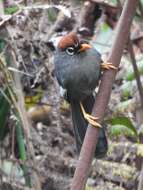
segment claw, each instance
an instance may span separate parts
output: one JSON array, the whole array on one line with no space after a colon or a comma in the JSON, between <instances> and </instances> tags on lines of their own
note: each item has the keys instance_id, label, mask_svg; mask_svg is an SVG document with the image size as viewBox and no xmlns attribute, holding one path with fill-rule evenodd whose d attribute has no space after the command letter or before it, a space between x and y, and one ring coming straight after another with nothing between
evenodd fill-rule
<instances>
[{"instance_id":1,"label":"claw","mask_svg":"<svg viewBox=\"0 0 143 190\"><path fill-rule=\"evenodd\" d=\"M97 122L98 118L99 117L95 117L87 113L86 112L81 102L80 105L84 118L88 121L88 124L89 122L92 126L101 128L102 126Z\"/></svg>"},{"instance_id":2,"label":"claw","mask_svg":"<svg viewBox=\"0 0 143 190\"><path fill-rule=\"evenodd\" d=\"M111 63L107 62L108 63L102 63L101 65L102 69L108 69L106 70L112 69L117 70L118 68Z\"/></svg>"}]
</instances>

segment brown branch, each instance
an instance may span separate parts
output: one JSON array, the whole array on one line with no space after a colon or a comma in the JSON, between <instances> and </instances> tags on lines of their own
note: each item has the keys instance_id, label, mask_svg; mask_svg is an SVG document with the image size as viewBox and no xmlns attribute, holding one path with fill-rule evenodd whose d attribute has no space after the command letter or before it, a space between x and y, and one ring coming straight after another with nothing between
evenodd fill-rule
<instances>
[{"instance_id":1,"label":"brown branch","mask_svg":"<svg viewBox=\"0 0 143 190\"><path fill-rule=\"evenodd\" d=\"M89 126L87 130L83 144L79 158L79 161L76 168L71 187L71 190L83 190L85 187L86 182L88 177L89 171L94 153L95 152L98 136L99 130L100 129ZM121 58L126 42L127 42L131 24L133 17L134 16L138 0L126 0L121 16L117 25L116 31L116 35L107 61L113 63L114 66L118 67L120 62ZM112 70L105 72L102 78L98 94L97 95L95 104L93 110L93 116L98 117L100 122L102 121L104 116L105 110L109 101L113 83L115 78L116 72Z\"/></svg>"},{"instance_id":2,"label":"brown branch","mask_svg":"<svg viewBox=\"0 0 143 190\"><path fill-rule=\"evenodd\" d=\"M137 65L135 57L135 52L134 54L133 46L131 40L129 40L128 48L129 50L130 56L132 63L133 68L135 77L136 79L137 84L140 97L141 105L143 109L143 89L142 84L140 79L140 75Z\"/></svg>"},{"instance_id":3,"label":"brown branch","mask_svg":"<svg viewBox=\"0 0 143 190\"><path fill-rule=\"evenodd\" d=\"M100 17L102 12L100 7L98 3L91 1L85 1L84 5L83 6L83 10L81 12L80 26L78 28L78 32L83 36L92 36L94 33L94 27L96 22L99 18Z\"/></svg>"}]
</instances>

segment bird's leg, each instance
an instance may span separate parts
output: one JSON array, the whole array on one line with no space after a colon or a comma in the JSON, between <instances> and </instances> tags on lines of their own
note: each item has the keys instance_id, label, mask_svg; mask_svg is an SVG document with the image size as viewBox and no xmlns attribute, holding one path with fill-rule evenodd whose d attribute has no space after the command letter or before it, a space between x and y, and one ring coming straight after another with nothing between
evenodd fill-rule
<instances>
[{"instance_id":1,"label":"bird's leg","mask_svg":"<svg viewBox=\"0 0 143 190\"><path fill-rule=\"evenodd\" d=\"M106 70L112 69L117 70L118 68L111 63L109 62L105 62L101 64L101 68L104 69L108 69Z\"/></svg>"},{"instance_id":2,"label":"bird's leg","mask_svg":"<svg viewBox=\"0 0 143 190\"><path fill-rule=\"evenodd\" d=\"M98 118L93 116L90 114L86 113L86 112L81 102L80 101L80 106L84 117L88 122L88 124L89 122L92 126L101 128L102 126L97 122Z\"/></svg>"}]
</instances>

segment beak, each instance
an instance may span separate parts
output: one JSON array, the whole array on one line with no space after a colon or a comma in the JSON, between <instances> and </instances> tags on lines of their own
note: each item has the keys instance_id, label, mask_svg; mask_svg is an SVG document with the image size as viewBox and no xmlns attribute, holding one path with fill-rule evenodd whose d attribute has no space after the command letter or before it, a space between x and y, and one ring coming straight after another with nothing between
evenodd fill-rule
<instances>
[{"instance_id":1,"label":"beak","mask_svg":"<svg viewBox=\"0 0 143 190\"><path fill-rule=\"evenodd\" d=\"M80 52L82 52L88 49L92 48L93 47L89 44L81 44L79 51Z\"/></svg>"}]
</instances>

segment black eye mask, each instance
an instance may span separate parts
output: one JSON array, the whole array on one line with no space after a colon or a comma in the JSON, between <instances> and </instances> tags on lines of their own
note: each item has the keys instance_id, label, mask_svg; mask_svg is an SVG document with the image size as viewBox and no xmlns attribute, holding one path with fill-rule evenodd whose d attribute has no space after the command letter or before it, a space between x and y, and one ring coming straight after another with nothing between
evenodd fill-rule
<instances>
[{"instance_id":1,"label":"black eye mask","mask_svg":"<svg viewBox=\"0 0 143 190\"><path fill-rule=\"evenodd\" d=\"M49 42L46 42L47 47L52 51L55 51L56 49L52 41L47 41Z\"/></svg>"}]
</instances>

